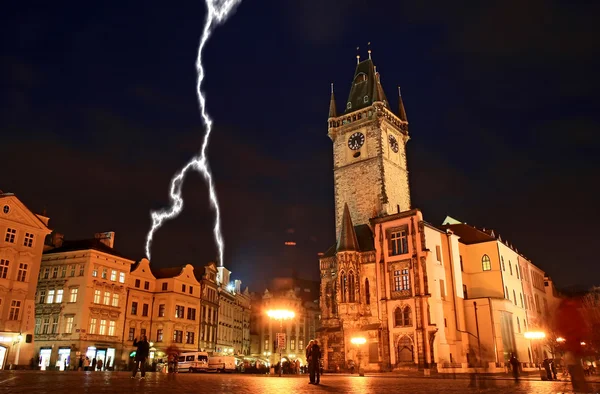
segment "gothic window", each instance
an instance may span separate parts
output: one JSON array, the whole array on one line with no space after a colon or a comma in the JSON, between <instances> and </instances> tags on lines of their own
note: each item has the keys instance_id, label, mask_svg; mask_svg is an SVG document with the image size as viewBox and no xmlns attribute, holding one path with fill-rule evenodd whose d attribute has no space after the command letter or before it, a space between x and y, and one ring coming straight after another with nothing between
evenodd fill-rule
<instances>
[{"instance_id":1,"label":"gothic window","mask_svg":"<svg viewBox=\"0 0 600 394\"><path fill-rule=\"evenodd\" d=\"M347 286L347 278L345 274L343 273L342 273L340 278L341 284L341 302L344 303L346 302Z\"/></svg>"},{"instance_id":2,"label":"gothic window","mask_svg":"<svg viewBox=\"0 0 600 394\"><path fill-rule=\"evenodd\" d=\"M348 280L349 298L349 302L355 302L355 283L353 271L348 274Z\"/></svg>"},{"instance_id":3,"label":"gothic window","mask_svg":"<svg viewBox=\"0 0 600 394\"><path fill-rule=\"evenodd\" d=\"M389 254L392 256L408 253L408 241L407 234L406 230L402 230L391 233L390 237Z\"/></svg>"},{"instance_id":4,"label":"gothic window","mask_svg":"<svg viewBox=\"0 0 600 394\"><path fill-rule=\"evenodd\" d=\"M411 310L409 306L405 306L404 308L397 307L394 312L394 326L397 327L402 327L411 326Z\"/></svg>"},{"instance_id":5,"label":"gothic window","mask_svg":"<svg viewBox=\"0 0 600 394\"><path fill-rule=\"evenodd\" d=\"M414 362L413 353L413 348L411 340L406 336L405 336L399 340L397 348L398 354L398 362Z\"/></svg>"},{"instance_id":6,"label":"gothic window","mask_svg":"<svg viewBox=\"0 0 600 394\"><path fill-rule=\"evenodd\" d=\"M366 305L370 305L370 290L369 283L368 279L365 279L365 299Z\"/></svg>"},{"instance_id":7,"label":"gothic window","mask_svg":"<svg viewBox=\"0 0 600 394\"><path fill-rule=\"evenodd\" d=\"M490 271L491 269L491 262L489 256L486 254L484 254L482 258L482 270L485 271Z\"/></svg>"}]
</instances>

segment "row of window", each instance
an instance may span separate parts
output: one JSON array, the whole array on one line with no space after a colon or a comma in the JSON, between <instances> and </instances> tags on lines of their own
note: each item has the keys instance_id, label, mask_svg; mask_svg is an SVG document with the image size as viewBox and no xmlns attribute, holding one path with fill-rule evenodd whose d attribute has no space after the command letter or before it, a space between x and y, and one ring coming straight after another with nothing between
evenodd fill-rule
<instances>
[{"instance_id":1,"label":"row of window","mask_svg":"<svg viewBox=\"0 0 600 394\"><path fill-rule=\"evenodd\" d=\"M114 282L118 281L120 283L125 283L125 272L114 270L110 270L110 280ZM107 280L109 279L109 272L108 268L102 267L100 273L101 271L101 278ZM92 272L92 277L98 277L100 267L96 266L95 266Z\"/></svg>"},{"instance_id":2,"label":"row of window","mask_svg":"<svg viewBox=\"0 0 600 394\"><path fill-rule=\"evenodd\" d=\"M175 318L183 319L186 318L185 313L185 307L180 305L176 305L175 310ZM187 307L187 320L196 321L196 308ZM158 309L158 317L165 317L166 304L159 304ZM142 306L141 316L145 317L149 316L149 304L144 303ZM139 305L137 301L133 301L131 305L131 315L137 315Z\"/></svg>"},{"instance_id":3,"label":"row of window","mask_svg":"<svg viewBox=\"0 0 600 394\"><path fill-rule=\"evenodd\" d=\"M5 234L5 242L10 243L15 243L17 238L17 229L7 228L7 230ZM34 241L34 234L27 232L26 231L23 240L23 246L28 247L33 247Z\"/></svg>"},{"instance_id":4,"label":"row of window","mask_svg":"<svg viewBox=\"0 0 600 394\"><path fill-rule=\"evenodd\" d=\"M45 303L49 304L56 303L62 303L64 290L62 289L41 289L38 291L38 295L37 299L39 304L43 304ZM78 292L78 288L69 288L69 298L68 302L72 303L77 302Z\"/></svg>"},{"instance_id":5,"label":"row of window","mask_svg":"<svg viewBox=\"0 0 600 394\"><path fill-rule=\"evenodd\" d=\"M115 336L116 325L116 321L112 320L108 321L104 319L100 319L98 324L98 318L91 318L90 321L88 333L91 334L106 335L111 336Z\"/></svg>"},{"instance_id":6,"label":"row of window","mask_svg":"<svg viewBox=\"0 0 600 394\"><path fill-rule=\"evenodd\" d=\"M43 318L36 318L34 333L37 334L58 334L58 327L59 317L45 317ZM65 316L64 321L64 333L72 333L73 331L74 316Z\"/></svg>"},{"instance_id":7,"label":"row of window","mask_svg":"<svg viewBox=\"0 0 600 394\"><path fill-rule=\"evenodd\" d=\"M11 265L9 260L4 259L0 259L0 279L10 279L9 273L9 269ZM25 282L27 278L28 267L29 268L27 263L19 263L16 280L19 282Z\"/></svg>"},{"instance_id":8,"label":"row of window","mask_svg":"<svg viewBox=\"0 0 600 394\"><path fill-rule=\"evenodd\" d=\"M53 267L46 267L42 270L40 270L39 279L54 279L58 278L60 273L60 278L65 278L67 275L67 271L69 271L69 277L74 277L77 269L77 265L63 265L59 266L57 265ZM85 268L85 264L80 264L79 269L78 276L84 276Z\"/></svg>"},{"instance_id":9,"label":"row of window","mask_svg":"<svg viewBox=\"0 0 600 394\"><path fill-rule=\"evenodd\" d=\"M118 293L112 293L108 291L103 291L96 289L94 292L94 298L93 302L96 304L101 304L109 306L118 307L119 305L119 298L120 298Z\"/></svg>"},{"instance_id":10,"label":"row of window","mask_svg":"<svg viewBox=\"0 0 600 394\"><path fill-rule=\"evenodd\" d=\"M136 338L146 336L146 329L141 327L139 337L136 337L136 328L130 326L128 334L128 341L134 341ZM178 343L183 343L184 333L182 330L174 330L173 337L173 342ZM186 344L195 344L195 332L185 332L185 338ZM162 342L164 338L164 331L162 328L156 330L156 342Z\"/></svg>"}]
</instances>

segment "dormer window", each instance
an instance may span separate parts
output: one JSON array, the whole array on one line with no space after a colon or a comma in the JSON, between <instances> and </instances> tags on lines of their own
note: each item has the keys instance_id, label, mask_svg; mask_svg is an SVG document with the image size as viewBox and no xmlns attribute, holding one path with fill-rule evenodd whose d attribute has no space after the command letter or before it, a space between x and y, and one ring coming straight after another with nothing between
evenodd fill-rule
<instances>
[{"instance_id":1,"label":"dormer window","mask_svg":"<svg viewBox=\"0 0 600 394\"><path fill-rule=\"evenodd\" d=\"M363 101L364 103L368 103L369 99L368 100L368 96L364 96Z\"/></svg>"},{"instance_id":2,"label":"dormer window","mask_svg":"<svg viewBox=\"0 0 600 394\"><path fill-rule=\"evenodd\" d=\"M360 82L365 82L367 79L367 77L365 73L360 73L355 77L354 84L362 83Z\"/></svg>"},{"instance_id":3,"label":"dormer window","mask_svg":"<svg viewBox=\"0 0 600 394\"><path fill-rule=\"evenodd\" d=\"M351 109L352 105L352 103L351 102L347 102L347 109Z\"/></svg>"}]
</instances>

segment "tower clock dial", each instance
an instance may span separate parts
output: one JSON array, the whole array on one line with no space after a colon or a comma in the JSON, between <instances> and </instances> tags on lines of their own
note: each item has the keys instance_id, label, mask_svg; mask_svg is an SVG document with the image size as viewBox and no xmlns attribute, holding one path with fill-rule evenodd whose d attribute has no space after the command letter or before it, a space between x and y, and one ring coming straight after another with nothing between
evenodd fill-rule
<instances>
[{"instance_id":1,"label":"tower clock dial","mask_svg":"<svg viewBox=\"0 0 600 394\"><path fill-rule=\"evenodd\" d=\"M399 147L398 142L394 136L390 134L388 138L389 142L391 148L394 153L398 153Z\"/></svg>"},{"instance_id":2,"label":"tower clock dial","mask_svg":"<svg viewBox=\"0 0 600 394\"><path fill-rule=\"evenodd\" d=\"M359 132L356 132L349 137L348 142L348 147L353 150L357 150L361 148L364 143L365 139L365 135Z\"/></svg>"}]
</instances>

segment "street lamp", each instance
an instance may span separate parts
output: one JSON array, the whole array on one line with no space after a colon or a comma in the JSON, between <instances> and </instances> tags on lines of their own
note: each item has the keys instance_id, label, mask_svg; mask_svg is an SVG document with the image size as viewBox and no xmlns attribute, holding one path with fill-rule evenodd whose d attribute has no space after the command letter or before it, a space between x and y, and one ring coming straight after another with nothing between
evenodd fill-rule
<instances>
[{"instance_id":1,"label":"street lamp","mask_svg":"<svg viewBox=\"0 0 600 394\"><path fill-rule=\"evenodd\" d=\"M351 343L357 346L358 354L358 372L359 376L364 376L364 372L362 369L362 353L360 345L362 345L366 343L366 339L363 337L355 337L351 338Z\"/></svg>"},{"instance_id":2,"label":"street lamp","mask_svg":"<svg viewBox=\"0 0 600 394\"><path fill-rule=\"evenodd\" d=\"M271 319L280 321L280 331L283 331L283 320L289 320L295 318L295 312L288 310L279 309L275 310L267 310L267 314ZM281 378L282 374L283 365L282 362L282 347L278 340L279 355L280 357L279 375ZM285 340L285 333L284 335L284 342Z\"/></svg>"},{"instance_id":3,"label":"street lamp","mask_svg":"<svg viewBox=\"0 0 600 394\"><path fill-rule=\"evenodd\" d=\"M15 365L18 366L19 362L20 351L21 343L23 337L21 333L19 333L19 334L16 338L15 342L12 344L17 346L17 348L15 358Z\"/></svg>"},{"instance_id":4,"label":"street lamp","mask_svg":"<svg viewBox=\"0 0 600 394\"><path fill-rule=\"evenodd\" d=\"M532 340L536 340L543 339L547 336L544 332L538 331L529 331L524 333L524 337L527 339ZM539 360L538 357L539 349L536 345L536 362L537 364ZM538 363L538 368L540 368L539 365Z\"/></svg>"}]
</instances>

